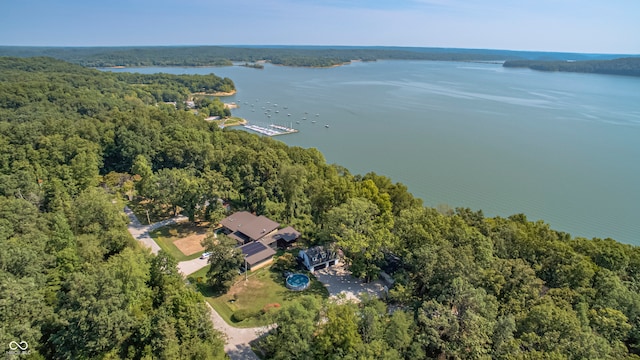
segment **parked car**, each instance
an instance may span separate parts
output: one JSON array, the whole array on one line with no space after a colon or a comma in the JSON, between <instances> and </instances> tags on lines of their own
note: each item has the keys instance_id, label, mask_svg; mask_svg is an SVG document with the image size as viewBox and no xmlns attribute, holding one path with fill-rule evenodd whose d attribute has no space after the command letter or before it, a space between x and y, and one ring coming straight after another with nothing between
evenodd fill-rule
<instances>
[{"instance_id":1,"label":"parked car","mask_svg":"<svg viewBox=\"0 0 640 360\"><path fill-rule=\"evenodd\" d=\"M200 259L206 259L212 254L209 252L204 252L200 257Z\"/></svg>"}]
</instances>

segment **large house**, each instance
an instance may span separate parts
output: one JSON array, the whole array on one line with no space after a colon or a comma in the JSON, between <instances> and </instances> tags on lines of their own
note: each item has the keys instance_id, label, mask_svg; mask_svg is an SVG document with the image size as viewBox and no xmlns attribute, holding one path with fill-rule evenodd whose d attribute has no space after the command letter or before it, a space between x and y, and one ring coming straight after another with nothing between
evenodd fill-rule
<instances>
[{"instance_id":1,"label":"large house","mask_svg":"<svg viewBox=\"0 0 640 360\"><path fill-rule=\"evenodd\" d=\"M239 245L243 245L255 241L257 241L273 233L281 224L271 220L264 216L257 216L246 211L241 212L237 212L220 221L224 233L228 236L238 241Z\"/></svg>"},{"instance_id":2,"label":"large house","mask_svg":"<svg viewBox=\"0 0 640 360\"><path fill-rule=\"evenodd\" d=\"M311 272L313 272L328 267L337 265L339 262L339 257L337 253L329 248L321 246L317 246L300 251L298 256L301 260L304 266Z\"/></svg>"},{"instance_id":3,"label":"large house","mask_svg":"<svg viewBox=\"0 0 640 360\"><path fill-rule=\"evenodd\" d=\"M248 269L256 269L267 265L271 263L276 252L275 250L267 246L260 242L251 242L239 247L245 257L246 264Z\"/></svg>"},{"instance_id":4,"label":"large house","mask_svg":"<svg viewBox=\"0 0 640 360\"><path fill-rule=\"evenodd\" d=\"M245 211L237 212L220 221L223 233L237 241L245 257L249 269L259 266L263 266L270 263L278 247L286 247L300 237L300 233L291 227L278 230L280 224L264 216L258 216Z\"/></svg>"}]
</instances>

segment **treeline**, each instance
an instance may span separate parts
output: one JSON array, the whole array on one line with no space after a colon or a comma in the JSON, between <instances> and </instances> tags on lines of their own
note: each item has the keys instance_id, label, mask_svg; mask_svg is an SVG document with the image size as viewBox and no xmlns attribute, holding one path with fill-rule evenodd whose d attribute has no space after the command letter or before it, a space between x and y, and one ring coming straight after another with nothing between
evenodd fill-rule
<instances>
[{"instance_id":1,"label":"treeline","mask_svg":"<svg viewBox=\"0 0 640 360\"><path fill-rule=\"evenodd\" d=\"M239 65L245 67L259 69L264 69L264 64L260 63L252 63L244 62L246 63Z\"/></svg>"},{"instance_id":2,"label":"treeline","mask_svg":"<svg viewBox=\"0 0 640 360\"><path fill-rule=\"evenodd\" d=\"M245 63L253 63L262 60L278 65L310 67L326 67L340 65L355 60L365 61L388 60L479 61L531 60L536 61L597 60L608 60L622 57L622 55L565 53L476 49L400 47L296 46L247 47L235 46L175 46L153 47L28 47L0 46L0 56L32 57L46 56L89 67L105 67L124 66L131 67L154 66L231 66L234 62Z\"/></svg>"},{"instance_id":3,"label":"treeline","mask_svg":"<svg viewBox=\"0 0 640 360\"><path fill-rule=\"evenodd\" d=\"M379 255L377 264L394 274L396 284L390 291L387 303L371 300L358 305L328 303L320 304L310 300L288 306L273 316L279 327L261 341L259 348L270 359L344 358L389 359L638 359L640 334L638 330L640 252L636 248L610 240L572 238L568 235L554 231L542 222L529 222L522 214L506 218L484 218L482 213L463 209L440 212L430 208L413 207L401 211L390 230L386 251L395 253L395 257ZM342 236L354 225L350 222L346 228L331 233ZM344 244L350 241L342 237L337 241Z\"/></svg>"},{"instance_id":4,"label":"treeline","mask_svg":"<svg viewBox=\"0 0 640 360\"><path fill-rule=\"evenodd\" d=\"M185 286L173 260L165 256L153 256L134 241L127 231L127 219L122 212L122 204L106 186L98 187L100 183L112 183L113 176L102 178L101 171L127 160L127 152L137 153L144 144L134 142L133 137L146 142L145 120L152 111L167 116L178 111L170 107L156 107L153 95L119 80L117 76L50 59L0 59L0 317L2 321L0 340L3 344L26 341L32 358L64 359L185 358L224 359L223 336L213 329L209 312L201 295Z\"/></svg>"},{"instance_id":5,"label":"treeline","mask_svg":"<svg viewBox=\"0 0 640 360\"><path fill-rule=\"evenodd\" d=\"M640 57L630 57L608 60L574 61L542 61L520 60L514 60L506 61L503 65L504 67L519 68L528 68L541 71L556 71L567 72L590 73L619 75L636 76L640 76Z\"/></svg>"},{"instance_id":6,"label":"treeline","mask_svg":"<svg viewBox=\"0 0 640 360\"><path fill-rule=\"evenodd\" d=\"M235 86L232 80L228 78L221 78L213 74L205 75L192 75L186 74L176 75L163 73L155 74L144 74L124 72L116 72L112 74L116 79L131 85L135 85L137 88L142 87L141 92L139 97L148 103L150 99L144 99L147 94L150 94L156 102L175 102L179 108L184 108L184 102L189 99L196 93L206 94L227 93L231 93L235 92Z\"/></svg>"},{"instance_id":7,"label":"treeline","mask_svg":"<svg viewBox=\"0 0 640 360\"><path fill-rule=\"evenodd\" d=\"M531 222L524 216L485 218L481 211L425 207L402 185L377 174L354 175L339 165L328 165L318 150L289 147L278 141L240 131L218 129L192 113L170 106L158 106L145 86L130 85L112 75L49 59L0 59L0 258L0 297L5 325L1 342L23 339L44 358L129 358L156 357L173 358L218 356L221 350L220 339L210 328L201 298L185 288L176 274L175 263L168 256L152 257L139 249L125 233L123 217L110 201L114 194L146 197L169 213L181 211L193 220L220 219L219 199L228 199L236 209L246 209L294 226L310 244L327 243L340 248L354 275L374 280L383 269L396 280L386 303L367 301L360 305L327 303L319 304L308 298L273 314L278 326L258 345L267 358L287 359L330 358L394 359L467 358L526 359L637 359L640 352L640 249L610 240L576 238L549 228L543 221ZM85 107L96 110L90 113L77 110Z\"/></svg>"},{"instance_id":8,"label":"treeline","mask_svg":"<svg viewBox=\"0 0 640 360\"><path fill-rule=\"evenodd\" d=\"M117 79L125 82L129 84L153 85L162 88L169 88L179 86L186 88L189 92L194 93L198 92L211 93L221 92L226 93L235 91L235 86L232 80L228 78L221 78L213 74L203 75L196 75L184 74L178 75L162 73L154 74L144 74L125 72L118 72L113 74Z\"/></svg>"},{"instance_id":9,"label":"treeline","mask_svg":"<svg viewBox=\"0 0 640 360\"><path fill-rule=\"evenodd\" d=\"M520 58L511 52L506 52L483 50L452 49L402 48L301 47L239 47L199 46L197 47L138 47L69 48L7 47L0 47L0 56L13 56L24 57L43 56L52 57L88 67L105 67L124 66L131 67L154 66L228 66L235 62L252 63L262 60L278 65L309 67L326 67L344 64L352 60L371 61L387 59L404 60L476 61L491 61Z\"/></svg>"}]
</instances>

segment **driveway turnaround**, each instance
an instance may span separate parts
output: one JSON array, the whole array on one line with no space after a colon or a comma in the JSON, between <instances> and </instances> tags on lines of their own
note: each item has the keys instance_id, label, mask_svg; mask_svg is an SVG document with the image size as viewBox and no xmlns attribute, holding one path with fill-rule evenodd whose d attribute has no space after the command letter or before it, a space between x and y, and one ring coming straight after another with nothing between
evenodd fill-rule
<instances>
[{"instance_id":1,"label":"driveway turnaround","mask_svg":"<svg viewBox=\"0 0 640 360\"><path fill-rule=\"evenodd\" d=\"M225 334L227 338L226 340L225 351L232 360L255 359L259 359L251 349L249 344L260 337L268 331L271 327L245 328L235 328L226 323L214 309L207 303L207 304L211 310L211 319L215 328Z\"/></svg>"},{"instance_id":2,"label":"driveway turnaround","mask_svg":"<svg viewBox=\"0 0 640 360\"><path fill-rule=\"evenodd\" d=\"M331 298L338 299L342 296L347 300L360 301L359 297L363 294L367 294L373 297L380 297L385 295L386 289L382 282L378 280L368 283L364 283L363 281L352 276L350 272L341 265L327 268L314 272L314 274L319 281L322 282L329 292Z\"/></svg>"}]
</instances>

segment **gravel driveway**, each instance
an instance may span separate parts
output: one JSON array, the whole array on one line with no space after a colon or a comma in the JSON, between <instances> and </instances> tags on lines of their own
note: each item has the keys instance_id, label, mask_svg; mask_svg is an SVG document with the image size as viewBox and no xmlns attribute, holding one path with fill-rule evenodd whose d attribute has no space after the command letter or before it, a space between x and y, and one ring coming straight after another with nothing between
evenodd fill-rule
<instances>
[{"instance_id":1,"label":"gravel driveway","mask_svg":"<svg viewBox=\"0 0 640 360\"><path fill-rule=\"evenodd\" d=\"M315 272L314 274L319 281L322 282L329 292L331 298L338 298L342 293L345 299L359 301L359 296L364 293L378 298L382 296L386 293L385 287L380 279L369 283L364 283L363 281L352 276L350 272L341 265L323 269Z\"/></svg>"}]
</instances>

